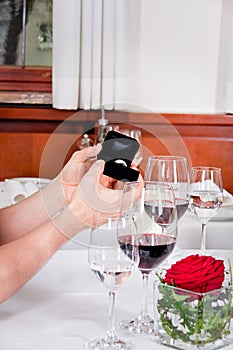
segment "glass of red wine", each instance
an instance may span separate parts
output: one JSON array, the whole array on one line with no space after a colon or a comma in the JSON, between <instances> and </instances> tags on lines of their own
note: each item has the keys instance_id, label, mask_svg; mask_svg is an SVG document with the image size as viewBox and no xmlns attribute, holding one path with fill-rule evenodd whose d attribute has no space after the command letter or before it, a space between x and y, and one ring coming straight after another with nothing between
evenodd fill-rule
<instances>
[{"instance_id":1,"label":"glass of red wine","mask_svg":"<svg viewBox=\"0 0 233 350\"><path fill-rule=\"evenodd\" d=\"M147 163L146 167L145 176L145 180L149 180L169 183L173 188L176 200L177 218L179 222L186 212L188 208L189 200L189 174L188 170L187 161L185 157L179 156L175 156L167 155L169 156L160 155L158 156L150 156Z\"/></svg>"},{"instance_id":2,"label":"glass of red wine","mask_svg":"<svg viewBox=\"0 0 233 350\"><path fill-rule=\"evenodd\" d=\"M150 315L148 311L148 286L149 276L152 272L156 272L162 263L171 253L175 247L177 234L177 217L174 193L173 189L169 184L152 181L144 181L141 195L138 199L133 201L127 212L129 216L132 216L136 224L138 237L139 261L138 268L142 275L144 295L140 314L135 318L131 320L125 320L120 323L121 329L131 333L139 333L150 334L154 332L154 319ZM137 183L125 183L123 197L129 195L129 192L133 190L138 186ZM126 249L128 245L127 241L127 237L124 237L124 243L121 242L121 248L125 243ZM132 198L136 198L135 194ZM129 236L129 241L131 240Z\"/></svg>"}]
</instances>

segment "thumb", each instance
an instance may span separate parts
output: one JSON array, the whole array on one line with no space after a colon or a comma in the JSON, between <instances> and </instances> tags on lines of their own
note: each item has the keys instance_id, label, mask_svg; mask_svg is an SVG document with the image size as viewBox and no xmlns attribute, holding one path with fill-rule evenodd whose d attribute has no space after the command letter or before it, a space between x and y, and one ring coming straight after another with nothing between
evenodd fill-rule
<instances>
[{"instance_id":1,"label":"thumb","mask_svg":"<svg viewBox=\"0 0 233 350\"><path fill-rule=\"evenodd\" d=\"M91 178L94 182L99 182L99 178L100 176L103 172L105 163L104 160L99 160L95 161L89 170L86 175Z\"/></svg>"},{"instance_id":2,"label":"thumb","mask_svg":"<svg viewBox=\"0 0 233 350\"><path fill-rule=\"evenodd\" d=\"M105 213L112 213L119 212L119 208L121 199L120 193L121 191L114 190L104 187L100 183L100 177L103 172L105 162L102 160L96 160L93 164L80 183L79 188L80 194L85 205L93 210L93 211Z\"/></svg>"}]
</instances>

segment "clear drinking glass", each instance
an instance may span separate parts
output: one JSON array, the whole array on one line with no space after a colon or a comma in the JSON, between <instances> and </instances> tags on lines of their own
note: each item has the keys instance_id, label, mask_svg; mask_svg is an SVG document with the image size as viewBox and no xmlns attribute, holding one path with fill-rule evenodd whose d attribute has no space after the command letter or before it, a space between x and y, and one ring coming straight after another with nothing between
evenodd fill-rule
<instances>
[{"instance_id":1,"label":"clear drinking glass","mask_svg":"<svg viewBox=\"0 0 233 350\"><path fill-rule=\"evenodd\" d=\"M156 271L165 259L170 255L174 248L176 243L177 230L176 217L176 210L174 194L172 187L165 183L159 183L152 181L144 181L142 195L137 197L139 199L132 201L131 207L127 210L127 214L133 217L136 224L139 238L138 244L139 246L139 263L138 267L142 275L144 295L140 314L135 318L131 320L125 320L120 323L120 327L127 332L136 333L142 333L149 334L154 331L154 321L148 311L148 282L150 273ZM130 192L138 190L136 183L126 183L124 189L123 197Z\"/></svg>"},{"instance_id":2,"label":"clear drinking glass","mask_svg":"<svg viewBox=\"0 0 233 350\"><path fill-rule=\"evenodd\" d=\"M217 350L231 344L233 340L228 337L231 328L232 304L232 292L230 286L222 286L221 288L205 292L205 293L191 291L162 283L159 284L159 294L155 300L155 307L160 317L161 324L165 328L159 343L169 347L182 350Z\"/></svg>"},{"instance_id":3,"label":"clear drinking glass","mask_svg":"<svg viewBox=\"0 0 233 350\"><path fill-rule=\"evenodd\" d=\"M94 217L93 228L90 233L90 241L88 249L88 258L91 269L95 275L108 291L110 300L109 307L108 325L106 334L103 338L91 340L87 344L87 348L92 350L113 349L131 349L131 344L118 338L115 332L114 315L115 296L118 289L132 274L138 266L139 258L137 242L137 233L135 224L131 217L108 218L107 220L99 214ZM124 242L124 237L127 237L128 246L127 248Z\"/></svg>"},{"instance_id":4,"label":"clear drinking glass","mask_svg":"<svg viewBox=\"0 0 233 350\"><path fill-rule=\"evenodd\" d=\"M189 199L189 174L188 170L187 161L185 157L179 156L164 156L150 156L147 163L146 167L145 176L145 180L150 180L169 183L173 188L175 196L176 201L177 215L178 221L182 218L186 211L188 207Z\"/></svg>"},{"instance_id":5,"label":"clear drinking glass","mask_svg":"<svg viewBox=\"0 0 233 350\"><path fill-rule=\"evenodd\" d=\"M223 197L223 187L221 170L220 168L203 166L198 166L191 169L190 180L190 197L189 208L191 212L195 214L197 218L201 221L202 226L201 245L201 251L204 255L206 248L206 227L207 223L216 213L219 209L222 203Z\"/></svg>"}]
</instances>

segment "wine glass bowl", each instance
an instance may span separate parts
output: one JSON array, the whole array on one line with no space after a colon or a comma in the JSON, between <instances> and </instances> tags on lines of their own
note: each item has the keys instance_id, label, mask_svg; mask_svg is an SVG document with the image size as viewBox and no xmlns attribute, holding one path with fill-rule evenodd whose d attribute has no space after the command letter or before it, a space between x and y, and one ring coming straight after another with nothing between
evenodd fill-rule
<instances>
[{"instance_id":1,"label":"wine glass bowl","mask_svg":"<svg viewBox=\"0 0 233 350\"><path fill-rule=\"evenodd\" d=\"M118 338L115 332L114 315L115 295L119 288L132 274L137 268L139 260L137 241L136 227L134 222L131 217L124 217L104 218L99 214L94 216L94 220L90 234L90 242L88 248L88 258L91 269L97 278L105 287L108 290L110 299L109 310L109 320L106 334L103 338L91 340L87 344L87 349L95 350L110 349L131 349L131 344ZM127 237L128 247L124 244L124 237Z\"/></svg>"},{"instance_id":2,"label":"wine glass bowl","mask_svg":"<svg viewBox=\"0 0 233 350\"><path fill-rule=\"evenodd\" d=\"M159 183L147 181L145 184L145 190L144 205L145 211L150 218L157 224L161 227L162 233L166 233L166 227L170 226L174 222L176 214L176 209L174 193L173 188L169 184L163 183Z\"/></svg>"},{"instance_id":3,"label":"wine glass bowl","mask_svg":"<svg viewBox=\"0 0 233 350\"><path fill-rule=\"evenodd\" d=\"M222 202L222 196L214 191L209 193L208 191L194 191L190 198L190 207L193 213L201 220L208 220L214 216L219 208Z\"/></svg>"},{"instance_id":4,"label":"wine glass bowl","mask_svg":"<svg viewBox=\"0 0 233 350\"><path fill-rule=\"evenodd\" d=\"M159 156L150 156L147 163L146 167L145 176L145 180L151 180L161 182L165 182L171 185L174 191L176 201L177 217L179 221L184 215L188 207L189 201L189 177L187 161L185 157L179 156L167 156L161 155Z\"/></svg>"}]
</instances>

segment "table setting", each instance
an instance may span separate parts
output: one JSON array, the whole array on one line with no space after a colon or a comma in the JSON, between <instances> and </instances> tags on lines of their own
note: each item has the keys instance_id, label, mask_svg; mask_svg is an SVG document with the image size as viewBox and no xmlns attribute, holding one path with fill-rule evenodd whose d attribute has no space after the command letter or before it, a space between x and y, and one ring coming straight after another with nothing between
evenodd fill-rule
<instances>
[{"instance_id":1,"label":"table setting","mask_svg":"<svg viewBox=\"0 0 233 350\"><path fill-rule=\"evenodd\" d=\"M16 294L7 301L0 305L1 335L1 348L5 350L20 348L26 350L33 349L37 350L46 349L86 349L86 344L90 339L99 338L105 334L108 311L108 294L90 270L88 262L88 254L86 249L79 249L75 250L59 250L39 273L35 276ZM147 335L141 334L126 334L120 329L119 324L122 320L133 318L140 311L142 291L141 277L138 271L119 289L116 305L115 319L117 334L133 344L133 349L139 349L143 348L148 350L157 349L161 350L167 348L162 345L155 343L152 334ZM209 254L222 259L233 258L233 250L208 250ZM171 256L174 261L193 253L193 250L188 250L176 248ZM148 308L153 316L153 283L151 278L149 286L149 303ZM233 345L229 345L226 349L233 350Z\"/></svg>"},{"instance_id":2,"label":"table setting","mask_svg":"<svg viewBox=\"0 0 233 350\"><path fill-rule=\"evenodd\" d=\"M21 347L26 350L47 348L59 350L63 348L96 350L109 349L164 349L168 347L183 350L215 350L221 348L233 349L232 321L233 297L233 282L231 262L233 258L233 218L230 213L233 206L232 195L223 189L221 169L210 167L193 167L189 174L186 158L177 156L151 156L148 160L143 181L125 182L119 216L112 218L94 214L90 229L78 234L57 251L47 264L19 291L12 297L0 305L1 333L1 347L5 350ZM39 190L48 183L50 179L16 178L0 182L1 200L1 207L12 205ZM217 215L225 207L228 213Z\"/></svg>"},{"instance_id":3,"label":"table setting","mask_svg":"<svg viewBox=\"0 0 233 350\"><path fill-rule=\"evenodd\" d=\"M48 184L52 180L45 178L23 177L16 177L18 178L5 179L4 181L0 181L0 208L2 208L15 204L28 197L32 195L41 189Z\"/></svg>"}]
</instances>

